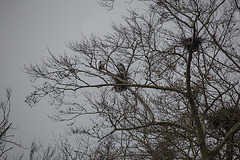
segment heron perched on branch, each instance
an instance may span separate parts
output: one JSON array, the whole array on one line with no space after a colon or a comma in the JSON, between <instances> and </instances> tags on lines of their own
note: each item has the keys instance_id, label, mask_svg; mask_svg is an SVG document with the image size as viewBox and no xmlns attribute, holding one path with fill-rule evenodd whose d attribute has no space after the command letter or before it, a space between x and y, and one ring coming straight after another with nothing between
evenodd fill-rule
<instances>
[{"instance_id":1,"label":"heron perched on branch","mask_svg":"<svg viewBox=\"0 0 240 160\"><path fill-rule=\"evenodd\" d=\"M124 82L120 80L128 81L127 72L124 65L122 63L118 63L120 64L117 64L118 73L116 75L118 78L114 78L116 84L127 84ZM118 85L114 87L116 91L120 92L126 90L127 88L126 86L122 85ZM120 78L122 80L117 79Z\"/></svg>"},{"instance_id":2,"label":"heron perched on branch","mask_svg":"<svg viewBox=\"0 0 240 160\"><path fill-rule=\"evenodd\" d=\"M98 65L99 70L101 70L105 69L105 67L106 61L99 61L99 67Z\"/></svg>"},{"instance_id":3,"label":"heron perched on branch","mask_svg":"<svg viewBox=\"0 0 240 160\"><path fill-rule=\"evenodd\" d=\"M125 67L122 63L119 63L117 66L118 71L121 73L122 73L126 72Z\"/></svg>"}]
</instances>

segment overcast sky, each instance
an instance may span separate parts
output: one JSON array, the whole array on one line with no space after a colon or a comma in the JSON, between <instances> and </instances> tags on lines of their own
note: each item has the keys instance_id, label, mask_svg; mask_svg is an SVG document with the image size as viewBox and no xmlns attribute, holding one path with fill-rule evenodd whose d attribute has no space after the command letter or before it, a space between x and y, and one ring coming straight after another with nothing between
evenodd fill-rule
<instances>
[{"instance_id":1,"label":"overcast sky","mask_svg":"<svg viewBox=\"0 0 240 160\"><path fill-rule=\"evenodd\" d=\"M10 120L13 122L14 126L19 128L14 132L15 136L14 140L28 146L35 137L47 143L52 137L52 130L57 136L61 131L63 134L66 124L53 122L45 115L52 111L50 106L46 101L40 102L36 107L31 108L24 102L25 98L33 89L28 77L21 69L30 63L35 63L48 56L47 47L54 53L57 54L70 51L64 45L70 41L81 40L81 34L88 36L92 33L99 35L103 35L108 32L111 32L111 22L121 22L121 16L126 13L126 7L129 6L124 0L116 2L113 10L108 11L99 5L96 0L0 0L0 98L4 99L4 90L7 86L12 89L11 106L11 116ZM140 4L144 6L143 2L138 2L134 1L131 5L133 9Z\"/></svg>"}]
</instances>

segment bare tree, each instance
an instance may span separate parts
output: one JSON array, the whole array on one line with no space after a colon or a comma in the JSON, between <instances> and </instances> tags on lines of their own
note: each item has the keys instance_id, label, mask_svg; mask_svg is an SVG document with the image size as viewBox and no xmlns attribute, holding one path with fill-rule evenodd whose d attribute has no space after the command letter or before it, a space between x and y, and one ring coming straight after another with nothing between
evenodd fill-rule
<instances>
[{"instance_id":1,"label":"bare tree","mask_svg":"<svg viewBox=\"0 0 240 160\"><path fill-rule=\"evenodd\" d=\"M240 6L239 1L235 0L235 2L234 0L235 4L239 11L240 11Z\"/></svg>"},{"instance_id":2,"label":"bare tree","mask_svg":"<svg viewBox=\"0 0 240 160\"><path fill-rule=\"evenodd\" d=\"M104 7L109 10L113 9L114 4L115 0L101 0L97 3L99 3L99 5Z\"/></svg>"},{"instance_id":3,"label":"bare tree","mask_svg":"<svg viewBox=\"0 0 240 160\"><path fill-rule=\"evenodd\" d=\"M83 37L82 42L72 42L67 46L77 53L72 56L68 54L55 56L49 50L50 58L37 65L25 66L25 72L32 77L33 82L41 84L35 86L35 91L26 98L26 102L32 107L44 97L49 96L52 104L56 105L56 114L50 117L58 121L69 121L69 133L80 136L85 135L96 140L103 140L110 136L114 137L111 143L119 151L117 155L123 159L234 159L239 159L240 153L239 135L240 125L239 116L231 113L240 111L240 54L239 33L240 23L239 13L234 0L213 0L209 1L199 0L157 0L150 3L148 12L141 14L133 10L124 18L124 24L118 25L113 24L113 33L101 38L93 35L89 38ZM88 114L93 122L88 127L82 127L78 125L78 119ZM86 104L78 100L81 95L85 96ZM103 153L109 149L105 148Z\"/></svg>"},{"instance_id":4,"label":"bare tree","mask_svg":"<svg viewBox=\"0 0 240 160\"><path fill-rule=\"evenodd\" d=\"M112 10L114 8L115 0L98 0L98 4L103 7L107 9L108 10ZM134 1L132 0L125 0L124 2L128 4L130 4ZM137 0L140 1L147 1L145 0Z\"/></svg>"},{"instance_id":5,"label":"bare tree","mask_svg":"<svg viewBox=\"0 0 240 160\"><path fill-rule=\"evenodd\" d=\"M5 92L6 92L6 100L1 100L0 103L0 143L0 159L4 159L5 160L9 159L11 154L10 154L12 149L15 147L22 148L20 149L26 150L28 149L19 143L13 140L14 135L13 131L17 129L13 127L12 122L10 122L11 106L11 102L10 100L12 92L11 89L7 88ZM23 154L20 155L16 157L13 157L13 159L20 160L23 158Z\"/></svg>"},{"instance_id":6,"label":"bare tree","mask_svg":"<svg viewBox=\"0 0 240 160\"><path fill-rule=\"evenodd\" d=\"M1 113L0 126L0 158L6 158L5 153L14 148L7 145L9 142L9 131L12 124L12 123L9 122L10 110L10 105L11 107L10 101L11 91L10 89L6 89L6 96L7 100L5 101L1 101L0 104Z\"/></svg>"}]
</instances>

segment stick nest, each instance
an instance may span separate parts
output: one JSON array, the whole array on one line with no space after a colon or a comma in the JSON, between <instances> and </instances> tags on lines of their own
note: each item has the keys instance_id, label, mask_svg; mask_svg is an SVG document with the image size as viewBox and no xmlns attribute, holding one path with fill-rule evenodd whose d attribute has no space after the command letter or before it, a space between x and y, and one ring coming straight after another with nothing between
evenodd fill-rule
<instances>
[{"instance_id":1,"label":"stick nest","mask_svg":"<svg viewBox=\"0 0 240 160\"><path fill-rule=\"evenodd\" d=\"M181 43L184 48L189 51L192 50L194 53L194 51L198 51L200 46L201 45L203 41L202 39L198 37L193 40L190 36L189 38L183 38L181 41Z\"/></svg>"}]
</instances>

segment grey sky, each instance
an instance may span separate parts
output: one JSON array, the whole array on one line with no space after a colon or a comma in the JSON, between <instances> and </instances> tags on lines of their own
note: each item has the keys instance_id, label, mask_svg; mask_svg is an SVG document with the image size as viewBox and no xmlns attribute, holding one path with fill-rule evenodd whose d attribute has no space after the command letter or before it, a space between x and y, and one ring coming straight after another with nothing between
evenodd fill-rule
<instances>
[{"instance_id":1,"label":"grey sky","mask_svg":"<svg viewBox=\"0 0 240 160\"><path fill-rule=\"evenodd\" d=\"M53 131L57 134L64 131L66 124L58 123L52 121L44 114L51 112L49 104L45 101L41 102L35 107L31 108L24 102L26 95L30 93L33 89L26 74L21 71L25 64L40 62L40 59L48 56L46 47L49 47L52 52L56 54L70 51L64 46L67 42L81 39L81 32L87 36L92 32L98 35L103 35L108 32L111 32L111 22L121 22L121 15L126 14L126 7L128 4L123 1L116 2L114 9L110 12L99 6L96 0L1 0L0 3L0 84L0 97L4 98L4 89L7 87L11 87L13 93L11 98L12 102L11 121L14 121L14 126L19 127L15 132L14 140L28 146L32 140L37 137L46 142L50 140L52 132ZM136 7L135 1L133 2L132 7Z\"/></svg>"}]
</instances>

